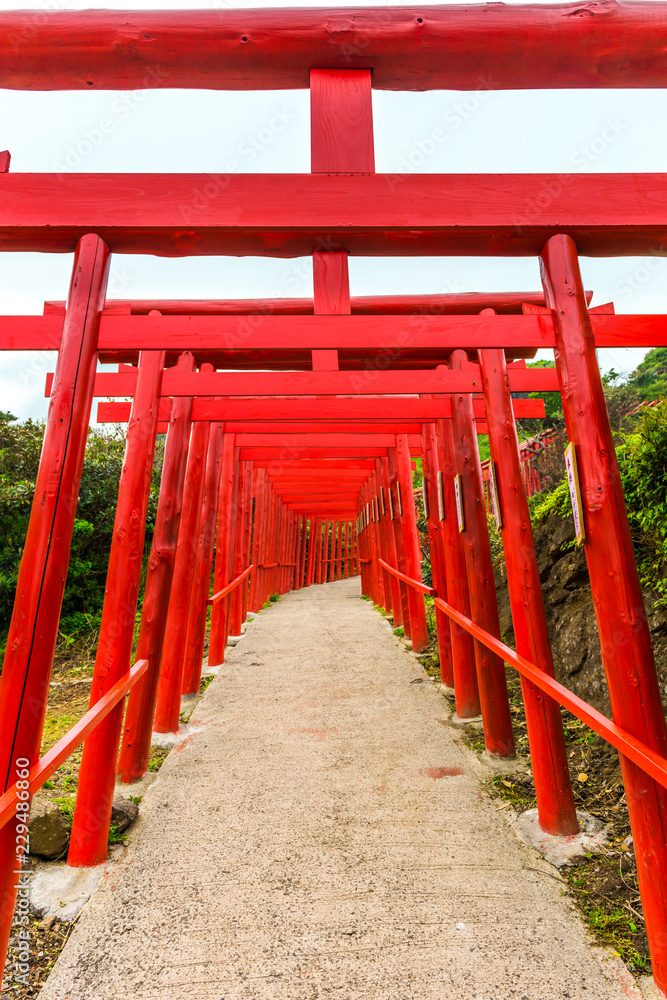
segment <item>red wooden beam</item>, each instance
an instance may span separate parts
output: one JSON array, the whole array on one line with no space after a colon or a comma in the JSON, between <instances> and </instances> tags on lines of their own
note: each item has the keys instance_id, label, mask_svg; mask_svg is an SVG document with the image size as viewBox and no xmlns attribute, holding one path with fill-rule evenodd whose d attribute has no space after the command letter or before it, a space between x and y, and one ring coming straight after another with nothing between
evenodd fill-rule
<instances>
[{"instance_id":1,"label":"red wooden beam","mask_svg":"<svg viewBox=\"0 0 667 1000\"><path fill-rule=\"evenodd\" d=\"M485 308L492 308L499 314L521 314L523 304L546 306L543 292L532 292L452 293L428 295L354 296L350 299L351 314L358 315L475 315ZM312 298L262 299L243 299L220 300L106 299L105 314L147 314L152 311L158 311L164 315L198 316L207 315L261 315L268 316L291 315L314 315L314 303ZM50 300L44 303L44 314L64 313L65 301ZM587 293L588 301L592 300L593 292Z\"/></svg>"},{"instance_id":2,"label":"red wooden beam","mask_svg":"<svg viewBox=\"0 0 667 1000\"><path fill-rule=\"evenodd\" d=\"M451 418L451 402L449 398L437 399L423 399L400 397L368 399L361 397L353 399L328 399L312 400L292 399L212 400L198 399L193 402L193 420L205 419L230 421L235 420L275 422L281 420L315 420L325 423L344 419L394 423L397 419L427 421L442 418ZM129 419L131 404L127 402L102 402L98 404L97 422L124 423ZM513 406L515 418L522 419L545 417L544 401L537 399L514 399ZM171 399L163 398L160 403L159 420L168 420L171 408ZM485 418L484 400L473 399L474 414L478 420Z\"/></svg>"},{"instance_id":3,"label":"red wooden beam","mask_svg":"<svg viewBox=\"0 0 667 1000\"><path fill-rule=\"evenodd\" d=\"M394 447L395 434L368 434L361 432L349 434L321 433L309 433L292 434L286 437L280 434L238 434L236 438L237 445L242 448L253 448L274 447L288 448L292 446L303 447L308 447L320 444L325 447L343 448L348 447ZM408 435L411 447L416 452L421 448L421 439L419 434Z\"/></svg>"},{"instance_id":4,"label":"red wooden beam","mask_svg":"<svg viewBox=\"0 0 667 1000\"><path fill-rule=\"evenodd\" d=\"M148 349L183 350L217 350L239 354L249 351L256 352L309 351L315 343L318 349L335 349L365 356L372 350L401 353L405 351L446 352L456 347L550 348L554 343L553 322L549 313L533 315L482 316L424 315L289 315L225 316L103 316L100 335L100 351ZM53 322L53 315L41 318Z\"/></svg>"},{"instance_id":5,"label":"red wooden beam","mask_svg":"<svg viewBox=\"0 0 667 1000\"><path fill-rule=\"evenodd\" d=\"M287 461L298 459L327 459L338 458L348 460L363 458L367 459L386 455L386 448L375 447L335 448L297 446L291 447L283 444L275 447L244 447L240 452L240 460L252 460L256 462L277 464L283 459Z\"/></svg>"},{"instance_id":6,"label":"red wooden beam","mask_svg":"<svg viewBox=\"0 0 667 1000\"><path fill-rule=\"evenodd\" d=\"M144 90L148 88L198 88L232 90L307 89L311 67L372 69L374 88L392 90L496 90L500 89L662 87L667 85L662 40L667 29L667 5L655 1L582 7L578 4L543 5L406 7L172 11L52 11L38 20L31 11L8 11L0 15L0 88L33 90Z\"/></svg>"},{"instance_id":7,"label":"red wooden beam","mask_svg":"<svg viewBox=\"0 0 667 1000\"><path fill-rule=\"evenodd\" d=\"M486 317L412 314L407 318L401 314L387 315L380 322L369 316L336 317L282 316L261 316L256 328L244 329L245 316L199 316L194 312L186 316L155 317L102 315L99 342L101 351L106 354L120 353L136 355L140 349L191 350L217 353L232 365L243 359L257 357L259 350L277 363L311 349L314 341L324 348L335 347L343 353L343 363L351 364L369 350L388 351L390 363L394 353L403 363L410 357L431 357L440 351L443 357L456 348L472 351L478 348L502 346L508 353L553 347L555 343L552 314L496 317L492 325ZM592 314L591 323L597 347L650 347L667 345L667 316L660 314ZM0 316L0 350L58 350L61 338L64 315L50 313L43 316ZM410 342L396 339L399 331L410 337ZM230 331L236 323L237 337L232 337Z\"/></svg>"},{"instance_id":8,"label":"red wooden beam","mask_svg":"<svg viewBox=\"0 0 667 1000\"><path fill-rule=\"evenodd\" d=\"M459 255L538 256L548 237L566 231L575 241L581 254L595 256L651 254L662 244L667 223L667 178L665 174L571 174L565 184L561 174L393 174L389 175L257 174L109 174L0 173L0 240L4 251L72 252L80 236L93 230L116 252L172 256L237 255L288 257L310 255L324 245L364 256Z\"/></svg>"},{"instance_id":9,"label":"red wooden beam","mask_svg":"<svg viewBox=\"0 0 667 1000\"><path fill-rule=\"evenodd\" d=\"M452 371L442 367L431 369L380 371L376 369L358 372L338 371L298 372L183 372L172 368L164 371L163 382L163 396L231 396L282 395L305 396L321 394L337 395L344 394L365 395L463 392L478 393L482 387L479 367L472 364L462 371ZM509 369L510 388L513 392L534 391L559 391L558 380L554 369ZM136 371L126 369L117 373L98 373L95 379L94 396L133 396L136 380ZM217 414L210 419L223 419Z\"/></svg>"}]
</instances>

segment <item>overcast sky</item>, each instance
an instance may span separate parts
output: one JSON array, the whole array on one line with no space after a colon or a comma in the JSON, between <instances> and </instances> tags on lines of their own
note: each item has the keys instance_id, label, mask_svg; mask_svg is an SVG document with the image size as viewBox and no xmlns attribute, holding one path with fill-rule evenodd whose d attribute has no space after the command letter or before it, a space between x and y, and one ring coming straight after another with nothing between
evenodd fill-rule
<instances>
[{"instance_id":1,"label":"overcast sky","mask_svg":"<svg viewBox=\"0 0 667 1000\"><path fill-rule=\"evenodd\" d=\"M307 172L309 168L308 92L302 91L233 93L202 91L88 92L25 93L0 90L0 148L12 151L11 171L110 171L219 172L232 159L248 172ZM662 172L667 161L666 91L602 90L491 92L482 95L440 91L420 94L377 91L373 94L377 170L428 172ZM113 260L109 297L195 298L312 295L311 261L199 257L178 259L116 255ZM352 294L530 290L540 288L537 260L522 258L350 258ZM613 300L618 312L664 312L667 306L667 260L659 258L581 259L585 286L594 290L594 305ZM66 298L72 255L5 253L0 274L0 314L41 313L44 299ZM54 355L3 354L0 364L0 410L9 409L21 418L43 416L47 410L43 394L44 372L53 370ZM645 352L639 350L600 351L600 367L628 373ZM27 5L30 9L102 8L104 3L44 1ZM275 3L200 2L198 8L276 7ZM179 2L141 3L124 0L123 9L180 8ZM429 141L435 128L446 136L437 144ZM19 4L0 0L0 9L16 9ZM103 118L112 124L105 135L98 128ZM290 6L333 6L310 2Z\"/></svg>"}]
</instances>

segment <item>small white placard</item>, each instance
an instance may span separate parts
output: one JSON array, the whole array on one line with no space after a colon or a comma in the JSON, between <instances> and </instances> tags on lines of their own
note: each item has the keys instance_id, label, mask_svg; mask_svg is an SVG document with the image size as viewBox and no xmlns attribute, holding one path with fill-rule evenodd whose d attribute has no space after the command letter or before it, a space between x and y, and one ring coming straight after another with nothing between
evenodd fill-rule
<instances>
[{"instance_id":1,"label":"small white placard","mask_svg":"<svg viewBox=\"0 0 667 1000\"><path fill-rule=\"evenodd\" d=\"M439 520L442 522L445 518L444 492L443 489L443 479L442 472L438 470L437 477L437 492L438 506Z\"/></svg>"},{"instance_id":2,"label":"small white placard","mask_svg":"<svg viewBox=\"0 0 667 1000\"><path fill-rule=\"evenodd\" d=\"M386 512L383 487L381 487L379 495L380 501L381 513L383 517Z\"/></svg>"},{"instance_id":3,"label":"small white placard","mask_svg":"<svg viewBox=\"0 0 667 1000\"><path fill-rule=\"evenodd\" d=\"M500 508L496 475L495 466L493 460L490 460L489 471L489 480L491 499L494 518L497 529L502 528L502 516Z\"/></svg>"},{"instance_id":4,"label":"small white placard","mask_svg":"<svg viewBox=\"0 0 667 1000\"><path fill-rule=\"evenodd\" d=\"M577 544L581 545L585 539L585 529L583 515L583 509L579 482L575 444L571 442L568 446L565 452L565 460L567 476L572 508L576 539Z\"/></svg>"},{"instance_id":5,"label":"small white placard","mask_svg":"<svg viewBox=\"0 0 667 1000\"><path fill-rule=\"evenodd\" d=\"M425 477L423 477L421 487L422 491L423 509L424 513L424 517L427 521L429 518L428 490L427 481Z\"/></svg>"},{"instance_id":6,"label":"small white placard","mask_svg":"<svg viewBox=\"0 0 667 1000\"><path fill-rule=\"evenodd\" d=\"M399 518L403 516L401 492L400 482L397 481L396 484L397 506Z\"/></svg>"},{"instance_id":7,"label":"small white placard","mask_svg":"<svg viewBox=\"0 0 667 1000\"><path fill-rule=\"evenodd\" d=\"M390 514L390 518L392 521L395 519L394 514L393 498L391 488L389 486L388 493L389 508Z\"/></svg>"},{"instance_id":8,"label":"small white placard","mask_svg":"<svg viewBox=\"0 0 667 1000\"><path fill-rule=\"evenodd\" d=\"M458 529L461 534L465 529L465 523L463 505L462 480L460 475L456 475L454 478L454 486L456 502Z\"/></svg>"}]
</instances>

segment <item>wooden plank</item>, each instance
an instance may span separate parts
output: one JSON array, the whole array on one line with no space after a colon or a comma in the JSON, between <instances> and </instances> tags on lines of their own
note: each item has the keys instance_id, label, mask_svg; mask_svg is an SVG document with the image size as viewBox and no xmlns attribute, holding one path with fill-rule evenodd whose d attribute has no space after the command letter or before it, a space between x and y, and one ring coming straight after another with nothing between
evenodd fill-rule
<instances>
[{"instance_id":1,"label":"wooden plank","mask_svg":"<svg viewBox=\"0 0 667 1000\"><path fill-rule=\"evenodd\" d=\"M236 438L236 445L242 448L284 447L309 447L320 445L324 447L339 448L373 447L378 448L395 447L396 434L351 433L347 434L329 433L316 433L305 432L292 434L287 437L279 434L238 434ZM416 449L421 448L421 440L418 434L408 435L410 445Z\"/></svg>"},{"instance_id":2,"label":"wooden plank","mask_svg":"<svg viewBox=\"0 0 667 1000\"><path fill-rule=\"evenodd\" d=\"M535 315L496 316L380 315L256 316L251 319L241 316L102 316L99 351L157 349L177 351L217 350L228 352L309 350L315 348L359 352L378 350L396 352L410 350L447 352L458 347L469 351L484 347L532 347L538 349L552 348L554 343L553 322L550 314ZM317 263L328 270L341 263L338 254L315 254ZM328 299L319 306L333 314L334 304ZM326 282L327 289L334 287L333 275ZM52 317L42 317L49 320L54 326Z\"/></svg>"},{"instance_id":3,"label":"wooden plank","mask_svg":"<svg viewBox=\"0 0 667 1000\"><path fill-rule=\"evenodd\" d=\"M307 88L311 66L372 69L374 88L393 90L495 90L499 89L665 87L667 76L662 42L667 31L666 3L645 1L588 7L580 4L401 7L289 9L143 10L50 11L38 19L32 11L4 11L0 17L0 88L35 90L144 90L148 88L195 88L239 90Z\"/></svg>"},{"instance_id":4,"label":"wooden plank","mask_svg":"<svg viewBox=\"0 0 667 1000\"><path fill-rule=\"evenodd\" d=\"M219 400L197 399L193 401L192 420L208 420L269 422L286 421L316 420L323 424L343 419L394 422L399 419L426 422L442 418L451 418L451 401L447 398L427 400L396 397L369 399L360 397L352 400L302 400L264 399L242 400L237 399ZM130 402L104 402L98 403L97 422L123 423L128 421L131 409ZM541 418L545 416L544 400L538 399L514 399L513 404L514 414L517 419ZM171 408L171 400L164 398L160 401L159 420L168 421ZM474 414L479 421L485 418L484 400L473 399Z\"/></svg>"},{"instance_id":5,"label":"wooden plank","mask_svg":"<svg viewBox=\"0 0 667 1000\"><path fill-rule=\"evenodd\" d=\"M62 316L16 316L0 317L0 350L33 350L46 351L59 349L63 330L64 316L64 311Z\"/></svg>"},{"instance_id":6,"label":"wooden plank","mask_svg":"<svg viewBox=\"0 0 667 1000\"><path fill-rule=\"evenodd\" d=\"M373 172L375 168L371 92L371 71L367 69L352 69L347 67L339 69L310 69L311 120L311 172Z\"/></svg>"},{"instance_id":7,"label":"wooden plank","mask_svg":"<svg viewBox=\"0 0 667 1000\"><path fill-rule=\"evenodd\" d=\"M571 174L566 185L561 175L537 174L351 174L68 174L0 173L0 237L4 251L71 252L81 235L95 231L114 252L175 256L234 255L289 257L310 255L324 244L362 256L538 255L549 237L565 231L575 240L581 254L595 256L653 254L663 245L667 221L667 175L654 173Z\"/></svg>"},{"instance_id":8,"label":"wooden plank","mask_svg":"<svg viewBox=\"0 0 667 1000\"><path fill-rule=\"evenodd\" d=\"M483 308L493 308L498 314L521 313L523 304L545 307L543 292L532 292L454 293L427 295L353 296L350 301L352 314L408 314L417 313L421 315L478 314ZM255 298L251 299L166 300L162 299L107 299L104 314L146 314L156 310L165 315L313 315L314 301L308 298L267 299ZM64 313L65 301L49 300L44 303L44 313ZM588 301L592 300L593 292L587 293Z\"/></svg>"},{"instance_id":9,"label":"wooden plank","mask_svg":"<svg viewBox=\"0 0 667 1000\"><path fill-rule=\"evenodd\" d=\"M357 447L353 449L346 448L304 447L293 447L283 445L272 447L245 447L239 451L239 461L250 460L262 463L280 462L284 460L307 459L324 459L339 458L347 461L360 458L368 458L381 457L387 454L387 448Z\"/></svg>"},{"instance_id":10,"label":"wooden plank","mask_svg":"<svg viewBox=\"0 0 667 1000\"><path fill-rule=\"evenodd\" d=\"M277 372L203 372L189 373L167 368L163 378L163 392L165 396L250 396L339 394L368 395L373 396L377 394L478 392L482 389L478 366L471 365L464 371L452 371L445 368L413 370L373 371ZM555 369L510 369L508 373L511 391L559 391ZM133 396L137 375L132 369L116 373L98 373L95 378L94 395L98 397ZM47 380L47 396L51 386ZM319 401L313 401L315 408Z\"/></svg>"},{"instance_id":11,"label":"wooden plank","mask_svg":"<svg viewBox=\"0 0 667 1000\"><path fill-rule=\"evenodd\" d=\"M162 317L102 315L99 348L105 352L161 349L174 351L219 349L232 355L249 349L274 351L277 358L282 350L310 350L313 346L361 351L397 348L397 338L410 337L409 347L425 351L501 347L508 349L521 347L550 348L554 346L553 320L550 314L490 317L486 316L437 314L438 306L433 304L433 315L376 314L345 317L294 315L266 315L250 330L238 325L244 314L212 316L199 314L194 310L186 315L176 314ZM590 317L597 347L644 347L667 346L667 314L633 314L607 315L591 313ZM64 314L49 313L43 316L0 316L0 350L57 350L60 342Z\"/></svg>"}]
</instances>

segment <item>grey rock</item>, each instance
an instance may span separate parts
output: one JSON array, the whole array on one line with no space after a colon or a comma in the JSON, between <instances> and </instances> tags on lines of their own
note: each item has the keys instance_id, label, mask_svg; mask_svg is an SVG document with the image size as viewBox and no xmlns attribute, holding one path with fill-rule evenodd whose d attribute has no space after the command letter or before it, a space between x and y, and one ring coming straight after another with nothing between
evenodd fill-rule
<instances>
[{"instance_id":1,"label":"grey rock","mask_svg":"<svg viewBox=\"0 0 667 1000\"><path fill-rule=\"evenodd\" d=\"M62 811L58 805L45 799L36 796L32 803L29 824L30 854L37 855L50 859L56 859L63 856L67 848L69 835Z\"/></svg>"},{"instance_id":2,"label":"grey rock","mask_svg":"<svg viewBox=\"0 0 667 1000\"><path fill-rule=\"evenodd\" d=\"M126 829L136 820L139 810L138 805L132 801L128 799L116 796L113 801L111 821L111 825L121 832Z\"/></svg>"}]
</instances>

